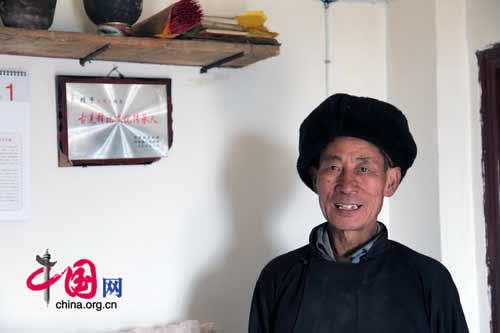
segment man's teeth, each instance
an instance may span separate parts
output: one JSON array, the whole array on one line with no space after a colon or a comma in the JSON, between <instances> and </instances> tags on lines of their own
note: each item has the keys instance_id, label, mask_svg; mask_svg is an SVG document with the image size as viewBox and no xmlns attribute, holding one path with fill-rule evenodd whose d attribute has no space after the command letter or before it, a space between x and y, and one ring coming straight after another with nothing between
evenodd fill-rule
<instances>
[{"instance_id":1,"label":"man's teeth","mask_svg":"<svg viewBox=\"0 0 500 333\"><path fill-rule=\"evenodd\" d=\"M362 205L350 204L336 204L336 205L339 209L346 210L353 210L357 209Z\"/></svg>"}]
</instances>

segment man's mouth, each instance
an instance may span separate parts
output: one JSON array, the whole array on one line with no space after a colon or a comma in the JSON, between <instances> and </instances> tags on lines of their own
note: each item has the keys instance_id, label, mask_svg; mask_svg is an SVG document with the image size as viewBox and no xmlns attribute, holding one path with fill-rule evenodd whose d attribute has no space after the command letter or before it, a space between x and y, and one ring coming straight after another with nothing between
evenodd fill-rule
<instances>
[{"instance_id":1,"label":"man's mouth","mask_svg":"<svg viewBox=\"0 0 500 333\"><path fill-rule=\"evenodd\" d=\"M345 210L351 211L356 210L362 207L362 205L354 204L335 204L336 209Z\"/></svg>"}]
</instances>

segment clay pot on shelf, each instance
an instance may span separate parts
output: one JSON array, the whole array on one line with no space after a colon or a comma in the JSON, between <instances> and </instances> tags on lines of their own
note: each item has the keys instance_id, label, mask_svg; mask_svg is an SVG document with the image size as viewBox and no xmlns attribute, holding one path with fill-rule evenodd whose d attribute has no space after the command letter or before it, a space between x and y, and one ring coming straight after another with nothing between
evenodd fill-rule
<instances>
[{"instance_id":1,"label":"clay pot on shelf","mask_svg":"<svg viewBox=\"0 0 500 333\"><path fill-rule=\"evenodd\" d=\"M108 0L83 0L85 10L87 15L94 24L99 25L111 23L122 23L130 26L138 20L142 12L143 2L142 0L116 0L112 1Z\"/></svg>"},{"instance_id":2,"label":"clay pot on shelf","mask_svg":"<svg viewBox=\"0 0 500 333\"><path fill-rule=\"evenodd\" d=\"M57 0L0 0L0 16L4 25L8 27L12 27L30 29L47 29L52 25L54 17Z\"/></svg>"}]
</instances>

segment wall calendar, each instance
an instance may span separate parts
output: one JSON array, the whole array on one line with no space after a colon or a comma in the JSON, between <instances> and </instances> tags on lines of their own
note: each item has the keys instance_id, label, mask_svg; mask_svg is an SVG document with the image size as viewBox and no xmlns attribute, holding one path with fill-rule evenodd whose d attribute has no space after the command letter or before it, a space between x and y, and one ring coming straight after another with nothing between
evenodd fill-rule
<instances>
[{"instance_id":1,"label":"wall calendar","mask_svg":"<svg viewBox=\"0 0 500 333\"><path fill-rule=\"evenodd\" d=\"M29 218L31 211L31 139L30 130L31 106L30 83L29 74L25 71L4 69L0 69L0 195L0 221L6 221L25 220Z\"/></svg>"}]
</instances>

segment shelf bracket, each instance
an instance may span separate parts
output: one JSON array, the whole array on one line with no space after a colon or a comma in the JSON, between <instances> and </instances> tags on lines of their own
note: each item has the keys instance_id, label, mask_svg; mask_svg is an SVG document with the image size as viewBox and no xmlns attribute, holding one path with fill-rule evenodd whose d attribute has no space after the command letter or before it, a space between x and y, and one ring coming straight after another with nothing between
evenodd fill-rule
<instances>
[{"instance_id":1,"label":"shelf bracket","mask_svg":"<svg viewBox=\"0 0 500 333\"><path fill-rule=\"evenodd\" d=\"M206 73L212 68L221 66L229 62L242 57L245 55L245 52L240 52L238 53L233 55L219 60L207 65L202 67L200 70L200 72L201 74Z\"/></svg>"},{"instance_id":2,"label":"shelf bracket","mask_svg":"<svg viewBox=\"0 0 500 333\"><path fill-rule=\"evenodd\" d=\"M86 56L82 58L80 58L79 62L82 67L85 66L86 63L89 62L95 58L95 57L108 50L111 49L112 45L109 43L107 43L107 44L100 48L90 53Z\"/></svg>"}]
</instances>

